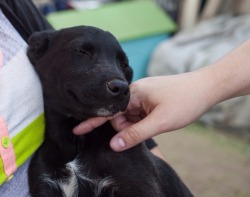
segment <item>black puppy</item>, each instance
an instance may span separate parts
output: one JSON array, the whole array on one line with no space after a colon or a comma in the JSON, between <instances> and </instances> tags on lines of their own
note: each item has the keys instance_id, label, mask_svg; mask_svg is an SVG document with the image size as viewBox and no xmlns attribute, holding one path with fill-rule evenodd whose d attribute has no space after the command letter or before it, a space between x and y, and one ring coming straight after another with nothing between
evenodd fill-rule
<instances>
[{"instance_id":1,"label":"black puppy","mask_svg":"<svg viewBox=\"0 0 250 197\"><path fill-rule=\"evenodd\" d=\"M29 42L28 56L34 65L42 83L44 98L46 129L44 142L32 159L29 169L29 180L30 192L32 196L55 197L67 196L96 197L100 196L121 197L188 197L192 195L173 170L163 161L156 157L142 144L121 153L113 152L109 146L110 138L116 133L108 122L87 135L76 136L72 133L72 129L83 120L95 116L109 116L126 109L130 96L129 87L132 77L132 71L128 64L128 59L117 41L110 33L94 27L82 26L55 31L46 31L32 35Z\"/></svg>"}]
</instances>

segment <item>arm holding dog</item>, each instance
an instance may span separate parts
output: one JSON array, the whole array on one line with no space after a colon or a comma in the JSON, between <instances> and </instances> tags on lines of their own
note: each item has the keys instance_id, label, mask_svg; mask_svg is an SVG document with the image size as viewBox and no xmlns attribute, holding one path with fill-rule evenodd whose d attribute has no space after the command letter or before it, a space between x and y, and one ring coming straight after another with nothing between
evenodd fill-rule
<instances>
[{"instance_id":1,"label":"arm holding dog","mask_svg":"<svg viewBox=\"0 0 250 197\"><path fill-rule=\"evenodd\" d=\"M250 58L249 54L250 48L250 40L249 40L220 60L211 65L196 71L172 76L154 77L145 78L132 83L130 87L131 91L131 99L128 107L125 113L114 117L111 122L113 126L119 133L111 140L110 144L113 150L118 151L126 150L142 141L158 134L179 129L184 127L196 120L213 106L220 102L236 97L246 95L250 93ZM90 131L97 126L111 118L94 118L82 123L74 129L75 134L85 133Z\"/></svg>"}]
</instances>

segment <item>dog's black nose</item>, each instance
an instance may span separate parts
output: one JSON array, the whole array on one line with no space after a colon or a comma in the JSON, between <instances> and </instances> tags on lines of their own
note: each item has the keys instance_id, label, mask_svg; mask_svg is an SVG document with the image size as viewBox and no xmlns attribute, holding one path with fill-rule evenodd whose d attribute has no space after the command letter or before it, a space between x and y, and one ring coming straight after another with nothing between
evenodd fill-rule
<instances>
[{"instance_id":1,"label":"dog's black nose","mask_svg":"<svg viewBox=\"0 0 250 197\"><path fill-rule=\"evenodd\" d=\"M119 79L115 79L111 81L106 84L107 85L107 89L109 93L113 96L127 96L129 93L129 86L127 82Z\"/></svg>"}]
</instances>

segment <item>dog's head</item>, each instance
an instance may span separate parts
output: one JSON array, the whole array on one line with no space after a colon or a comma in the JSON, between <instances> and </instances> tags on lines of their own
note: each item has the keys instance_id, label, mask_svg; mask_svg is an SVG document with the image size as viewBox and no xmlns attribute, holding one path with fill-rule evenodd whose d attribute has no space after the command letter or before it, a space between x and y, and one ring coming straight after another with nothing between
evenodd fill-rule
<instances>
[{"instance_id":1,"label":"dog's head","mask_svg":"<svg viewBox=\"0 0 250 197\"><path fill-rule=\"evenodd\" d=\"M94 27L86 26L69 28L58 31L47 31L35 33L30 37L29 42L28 57L33 64L41 80L46 104L47 105L57 111L68 116L72 116L79 120L93 116L109 116L126 109L130 96L129 87L132 77L132 70L129 66L127 57L115 37L110 33Z\"/></svg>"}]
</instances>

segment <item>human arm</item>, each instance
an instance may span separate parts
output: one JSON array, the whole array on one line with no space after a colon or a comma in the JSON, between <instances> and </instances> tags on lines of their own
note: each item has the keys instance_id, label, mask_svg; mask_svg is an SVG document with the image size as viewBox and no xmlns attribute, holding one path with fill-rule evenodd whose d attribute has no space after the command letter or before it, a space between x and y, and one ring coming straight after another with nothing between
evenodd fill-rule
<instances>
[{"instance_id":1,"label":"human arm","mask_svg":"<svg viewBox=\"0 0 250 197\"><path fill-rule=\"evenodd\" d=\"M49 29L52 29L52 27L44 17L38 10L31 0L3 0L1 1L0 2L0 8L4 14L8 19L13 26L23 39L27 42L29 38L34 32L41 31Z\"/></svg>"},{"instance_id":2,"label":"human arm","mask_svg":"<svg viewBox=\"0 0 250 197\"><path fill-rule=\"evenodd\" d=\"M119 133L111 140L110 144L113 150L120 151L127 149L149 138L161 133L182 128L196 120L214 105L222 101L239 96L250 94L250 39L229 54L215 63L196 71L172 76L152 77L142 79L132 83L130 87L131 93L131 99L128 107L125 113L117 116L111 121L113 126ZM84 122L75 129L75 134L85 133L99 125L104 119L98 118L99 122L94 119Z\"/></svg>"}]
</instances>

